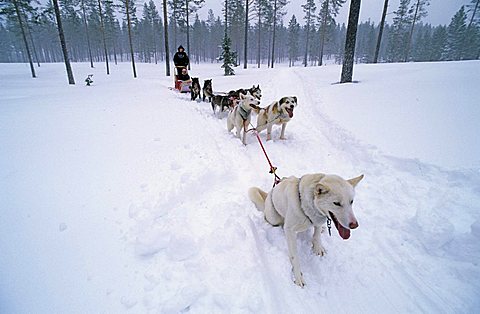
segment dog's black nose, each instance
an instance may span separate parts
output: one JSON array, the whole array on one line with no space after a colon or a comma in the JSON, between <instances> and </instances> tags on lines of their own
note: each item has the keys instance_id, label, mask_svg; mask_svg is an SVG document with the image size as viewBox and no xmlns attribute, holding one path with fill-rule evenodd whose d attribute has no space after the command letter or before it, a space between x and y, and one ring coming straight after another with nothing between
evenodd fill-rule
<instances>
[{"instance_id":1,"label":"dog's black nose","mask_svg":"<svg viewBox=\"0 0 480 314\"><path fill-rule=\"evenodd\" d=\"M293 109L294 109L294 105L290 105L290 108Z\"/></svg>"}]
</instances>

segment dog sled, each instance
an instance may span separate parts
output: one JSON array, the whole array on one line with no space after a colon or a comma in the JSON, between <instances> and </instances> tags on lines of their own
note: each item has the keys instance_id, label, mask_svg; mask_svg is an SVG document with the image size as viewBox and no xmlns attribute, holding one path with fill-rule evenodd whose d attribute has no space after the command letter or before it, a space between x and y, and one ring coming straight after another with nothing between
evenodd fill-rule
<instances>
[{"instance_id":1,"label":"dog sled","mask_svg":"<svg viewBox=\"0 0 480 314\"><path fill-rule=\"evenodd\" d=\"M189 77L186 79L182 80L180 75L184 69L187 70L187 68L185 67L180 66L176 66L176 72L174 76L174 89L180 92L181 93L186 93L190 92L192 84L192 81L187 71L186 75Z\"/></svg>"}]
</instances>

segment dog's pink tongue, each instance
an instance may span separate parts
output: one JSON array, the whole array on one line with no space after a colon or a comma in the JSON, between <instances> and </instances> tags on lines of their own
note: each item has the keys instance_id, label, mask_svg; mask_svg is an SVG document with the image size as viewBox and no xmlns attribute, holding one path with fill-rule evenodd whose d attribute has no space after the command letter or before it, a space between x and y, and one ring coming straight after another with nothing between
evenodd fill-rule
<instances>
[{"instance_id":1,"label":"dog's pink tongue","mask_svg":"<svg viewBox=\"0 0 480 314\"><path fill-rule=\"evenodd\" d=\"M350 235L350 229L344 228L341 224L336 221L335 220L335 225L338 231L340 236L345 240L349 239Z\"/></svg>"},{"instance_id":2,"label":"dog's pink tongue","mask_svg":"<svg viewBox=\"0 0 480 314\"><path fill-rule=\"evenodd\" d=\"M287 112L290 118L294 117L293 116L293 110L291 109L286 109Z\"/></svg>"}]
</instances>

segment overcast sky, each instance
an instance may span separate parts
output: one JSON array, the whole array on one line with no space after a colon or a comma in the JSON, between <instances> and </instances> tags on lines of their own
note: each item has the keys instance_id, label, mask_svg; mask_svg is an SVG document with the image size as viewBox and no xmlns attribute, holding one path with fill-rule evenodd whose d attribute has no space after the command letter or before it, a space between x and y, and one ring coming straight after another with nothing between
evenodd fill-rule
<instances>
[{"instance_id":1,"label":"overcast sky","mask_svg":"<svg viewBox=\"0 0 480 314\"><path fill-rule=\"evenodd\" d=\"M454 14L459 10L461 6L470 3L470 0L430 0L430 4L427 9L429 15L421 21L429 23L435 26L440 24L445 25L449 24ZM360 21L366 21L369 19L377 25L380 21L383 8L384 0L361 0ZM303 24L303 12L301 6L307 0L291 0L287 7L286 24L293 14L295 14L300 24ZM221 9L224 2L221 0L206 0L205 4L200 13L201 17L205 19L209 8L214 10L215 15L221 15ZM347 0L346 4L341 9L339 16L337 18L337 23L347 23L349 6L351 0ZM400 0L389 0L389 5L388 14L397 10ZM387 16L387 22L391 23L392 14ZM317 0L317 11L319 5Z\"/></svg>"}]
</instances>

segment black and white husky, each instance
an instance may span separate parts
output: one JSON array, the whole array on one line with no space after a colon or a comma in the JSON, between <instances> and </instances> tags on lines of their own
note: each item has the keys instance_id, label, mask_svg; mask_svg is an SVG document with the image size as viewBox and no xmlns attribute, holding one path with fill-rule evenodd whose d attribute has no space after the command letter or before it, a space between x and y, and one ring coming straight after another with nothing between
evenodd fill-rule
<instances>
[{"instance_id":1,"label":"black and white husky","mask_svg":"<svg viewBox=\"0 0 480 314\"><path fill-rule=\"evenodd\" d=\"M212 80L210 79L206 80L204 80L203 91L203 102L208 96L208 101L211 102L212 100L213 95Z\"/></svg>"},{"instance_id":2,"label":"black and white husky","mask_svg":"<svg viewBox=\"0 0 480 314\"><path fill-rule=\"evenodd\" d=\"M192 78L192 83L190 91L191 91L191 101L196 100L197 96L198 97L200 101L200 93L201 89L199 81L199 78Z\"/></svg>"}]
</instances>

